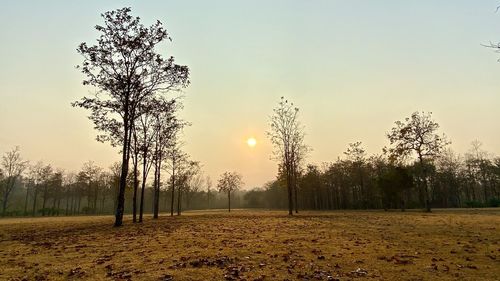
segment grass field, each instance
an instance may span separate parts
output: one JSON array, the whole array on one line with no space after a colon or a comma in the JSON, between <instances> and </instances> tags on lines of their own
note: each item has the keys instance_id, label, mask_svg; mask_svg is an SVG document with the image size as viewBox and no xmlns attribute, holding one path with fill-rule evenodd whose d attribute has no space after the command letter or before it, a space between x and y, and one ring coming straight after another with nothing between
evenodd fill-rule
<instances>
[{"instance_id":1,"label":"grass field","mask_svg":"<svg viewBox=\"0 0 500 281\"><path fill-rule=\"evenodd\" d=\"M500 280L500 210L439 210L429 214L417 212L347 211L329 212L303 212L291 218L283 212L237 210L228 214L224 212L191 212L179 217L164 216L157 220L147 217L143 224L132 224L129 217L122 228L112 228L112 217L77 217L0 219L0 280L259 280L353 280L357 279L380 280Z\"/></svg>"}]
</instances>

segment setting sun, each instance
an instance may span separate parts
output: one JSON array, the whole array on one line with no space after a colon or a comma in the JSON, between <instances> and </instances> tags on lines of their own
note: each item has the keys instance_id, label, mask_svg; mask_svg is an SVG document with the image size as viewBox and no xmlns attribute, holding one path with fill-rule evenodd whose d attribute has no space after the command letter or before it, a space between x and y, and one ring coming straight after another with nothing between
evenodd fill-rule
<instances>
[{"instance_id":1,"label":"setting sun","mask_svg":"<svg viewBox=\"0 0 500 281\"><path fill-rule=\"evenodd\" d=\"M257 142L255 138L251 137L252 138L247 139L247 141L246 141L248 146L251 147L252 147L256 146Z\"/></svg>"}]
</instances>

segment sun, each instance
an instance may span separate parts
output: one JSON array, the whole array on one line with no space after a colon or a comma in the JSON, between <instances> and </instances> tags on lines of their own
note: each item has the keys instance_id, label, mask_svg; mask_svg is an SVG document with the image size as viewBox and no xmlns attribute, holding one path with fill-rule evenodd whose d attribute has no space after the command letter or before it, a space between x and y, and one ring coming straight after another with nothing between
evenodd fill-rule
<instances>
[{"instance_id":1,"label":"sun","mask_svg":"<svg viewBox=\"0 0 500 281\"><path fill-rule=\"evenodd\" d=\"M255 147L257 143L257 142L255 138L251 137L252 138L248 138L246 142L248 143L246 144L250 147Z\"/></svg>"}]
</instances>

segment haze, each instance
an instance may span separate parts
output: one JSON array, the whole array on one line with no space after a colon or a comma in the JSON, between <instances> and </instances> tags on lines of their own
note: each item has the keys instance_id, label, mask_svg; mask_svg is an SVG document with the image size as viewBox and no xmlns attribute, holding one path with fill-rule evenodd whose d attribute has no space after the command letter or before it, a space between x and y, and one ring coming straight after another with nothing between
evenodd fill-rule
<instances>
[{"instance_id":1,"label":"haze","mask_svg":"<svg viewBox=\"0 0 500 281\"><path fill-rule=\"evenodd\" d=\"M499 106L500 98L499 55L479 44L499 41L500 13L494 13L499 1L254 1L250 2L222 1L177 1L117 2L87 1L78 3L65 1L5 1L0 10L0 56L2 64L0 68L0 155L19 144L24 157L32 161L41 160L67 170L78 170L85 161L92 160L105 167L120 159L117 150L95 141L95 132L85 110L71 108L70 103L87 94L90 89L80 84L84 76L73 67L82 61L75 49L80 42L94 42L96 34L92 26L103 21L98 14L128 5L147 25L157 19L163 22L173 39L161 53L175 56L178 63L188 65L191 70L191 84L185 91L183 117L193 125L185 130L186 150L194 159L201 161L204 171L215 179L225 170L238 170L243 176L246 187L259 186L276 177L276 163L270 160L271 146L265 134L272 109L283 95L293 101L301 109L301 119L306 131L305 143L314 149L309 155L308 162L317 163L334 160L343 154L349 142L362 141L369 153L379 153L387 142L385 134L396 120L402 119L417 110L431 111L445 134L452 140L454 149L461 153L468 149L472 140L479 139L486 150L496 154L500 153ZM254 136L258 144L254 148L248 147L246 140Z\"/></svg>"}]
</instances>

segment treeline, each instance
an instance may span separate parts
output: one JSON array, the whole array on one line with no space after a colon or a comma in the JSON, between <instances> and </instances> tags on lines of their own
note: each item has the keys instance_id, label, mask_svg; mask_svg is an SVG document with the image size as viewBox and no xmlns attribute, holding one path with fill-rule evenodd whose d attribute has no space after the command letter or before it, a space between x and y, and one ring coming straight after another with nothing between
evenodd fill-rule
<instances>
[{"instance_id":1,"label":"treeline","mask_svg":"<svg viewBox=\"0 0 500 281\"><path fill-rule=\"evenodd\" d=\"M298 209L323 210L346 209L391 209L424 208L425 193L419 186L422 169L418 162L402 164L396 164L383 155L366 156L359 141L350 145L349 149L345 153L345 157L333 162L320 165L307 165L301 173L297 187L298 194L297 199ZM469 151L463 155L459 155L448 149L432 162L427 162L424 167L426 171L430 196L430 208L491 207L500 207L500 157L492 155L481 149L480 143L475 141ZM286 184L282 178L268 183L264 188L256 189L246 193L245 198L251 207L287 209ZM353 146L357 152L353 154Z\"/></svg>"},{"instance_id":2,"label":"treeline","mask_svg":"<svg viewBox=\"0 0 500 281\"><path fill-rule=\"evenodd\" d=\"M321 165L305 164L305 158L310 150L304 141L304 128L299 121L298 108L283 98L274 109L269 122L270 126L269 138L274 147L273 154L278 163L278 171L277 180L268 184L264 190L256 190L253 196L255 201L263 205L269 197L273 198L274 206L287 207L290 215L300 209L330 210L335 209L391 209L422 208L429 212L434 207L497 207L500 203L500 159L481 149L481 142L474 141L470 150L463 156L455 154L449 147L451 143L444 134L439 133L439 124L433 120L432 113L415 112L403 120L397 121L386 135L389 144L377 155L368 156L361 142L350 143L343 157L334 162Z\"/></svg>"},{"instance_id":3,"label":"treeline","mask_svg":"<svg viewBox=\"0 0 500 281\"><path fill-rule=\"evenodd\" d=\"M30 164L21 157L18 147L3 155L0 167L0 188L2 208L1 216L48 216L97 215L114 214L117 204L121 168L119 162L106 169L98 166L91 161L85 162L79 172L66 172L41 162ZM173 177L169 174L161 182L158 197L158 212L170 213L173 208L176 214L181 214L183 210L210 209L220 209L227 208L228 203L227 190L222 189L218 190L212 188L212 183L210 177L205 177L200 169L191 167L185 172L178 170L176 183L172 185ZM134 199L138 203L141 196L134 196L138 185L142 186L142 182L136 179L132 172L127 181L125 196L125 214L134 214ZM145 185L143 204L143 212L149 214L154 213L156 199L154 182L148 181ZM244 202L244 193L235 190L231 196L231 203L234 208L253 207ZM171 162L163 168L172 168ZM178 165L182 166L182 162L178 160ZM137 178L144 178L138 173Z\"/></svg>"},{"instance_id":4,"label":"treeline","mask_svg":"<svg viewBox=\"0 0 500 281\"><path fill-rule=\"evenodd\" d=\"M418 162L397 164L382 154L367 156L359 141L350 145L343 157L334 162L319 165L309 164L300 171L297 187L297 208L305 210L364 209L392 209L423 208L424 193L418 186L422 170ZM85 163L79 172L67 172L39 162L31 165L22 159L18 148L4 154L0 168L0 187L3 216L33 216L94 215L115 214L120 176L120 166L118 162L105 170L90 161ZM500 207L500 158L482 150L480 142L474 141L469 151L463 155L458 155L449 149L444 151L435 161L426 163L431 208ZM171 175L162 181L159 197L159 213L169 213L174 208L176 214L186 210L223 209L228 207L227 190L212 189L211 178L204 176L200 170L191 173L173 189ZM246 191L235 191L230 194L232 208L286 209L288 203L285 179L281 177L263 186ZM125 214L133 214L134 177L132 172L127 181L125 197ZM150 181L145 185L144 202L144 213L153 214L154 207L155 189Z\"/></svg>"}]
</instances>

